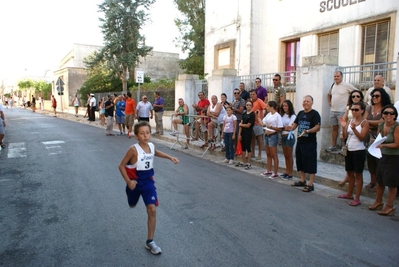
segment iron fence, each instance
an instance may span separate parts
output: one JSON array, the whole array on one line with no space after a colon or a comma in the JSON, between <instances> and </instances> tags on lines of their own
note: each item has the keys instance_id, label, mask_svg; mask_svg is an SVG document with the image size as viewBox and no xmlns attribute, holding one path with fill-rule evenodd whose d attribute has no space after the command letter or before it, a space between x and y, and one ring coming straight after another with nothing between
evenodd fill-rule
<instances>
[{"instance_id":1,"label":"iron fence","mask_svg":"<svg viewBox=\"0 0 399 267\"><path fill-rule=\"evenodd\" d=\"M360 65L344 67L338 67L336 70L342 71L344 81L350 83L363 92L367 91L371 87L373 87L373 83L375 75L382 75L385 81L385 85L389 87L392 91L396 89L396 78L397 62L386 62L388 63L383 63Z\"/></svg>"}]
</instances>

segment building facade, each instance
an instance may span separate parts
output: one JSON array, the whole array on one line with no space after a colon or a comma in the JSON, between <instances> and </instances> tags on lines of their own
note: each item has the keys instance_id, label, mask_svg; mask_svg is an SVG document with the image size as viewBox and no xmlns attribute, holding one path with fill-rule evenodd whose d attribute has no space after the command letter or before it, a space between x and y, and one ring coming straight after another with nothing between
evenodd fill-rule
<instances>
[{"instance_id":1,"label":"building facade","mask_svg":"<svg viewBox=\"0 0 399 267\"><path fill-rule=\"evenodd\" d=\"M381 63L396 61L399 50L399 19L398 14L399 0L308 0L304 1L292 0L229 0L211 1L207 0L206 5L205 51L205 72L212 76L212 71L220 69L235 69L238 75L245 75L276 72L295 71L297 67L302 66L302 58L320 55L328 55L336 58L338 66L348 66Z\"/></svg>"},{"instance_id":2,"label":"building facade","mask_svg":"<svg viewBox=\"0 0 399 267\"><path fill-rule=\"evenodd\" d=\"M58 69L54 71L53 90L53 95L56 97L57 101L62 108L68 108L71 104L74 95L81 87L87 78L86 69L83 61L87 56L103 48L101 46L78 44L74 44L72 50L60 61L60 65ZM138 65L137 69L143 70L146 76L150 77L152 80L156 80L164 78L170 79L174 79L178 76L180 69L178 64L179 60L179 53L170 53L153 51ZM64 83L64 96L59 96L57 92L56 85L58 78L61 78Z\"/></svg>"}]
</instances>

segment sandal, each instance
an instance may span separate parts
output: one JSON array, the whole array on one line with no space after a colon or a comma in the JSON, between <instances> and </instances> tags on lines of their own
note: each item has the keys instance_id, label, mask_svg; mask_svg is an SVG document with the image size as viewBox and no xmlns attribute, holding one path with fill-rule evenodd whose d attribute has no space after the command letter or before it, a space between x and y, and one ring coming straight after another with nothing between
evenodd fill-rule
<instances>
[{"instance_id":1,"label":"sandal","mask_svg":"<svg viewBox=\"0 0 399 267\"><path fill-rule=\"evenodd\" d=\"M367 208L370 210L381 210L383 208L384 204L385 203L383 203L376 202Z\"/></svg>"},{"instance_id":2,"label":"sandal","mask_svg":"<svg viewBox=\"0 0 399 267\"><path fill-rule=\"evenodd\" d=\"M345 179L341 181L337 184L341 187L343 187L348 181Z\"/></svg>"},{"instance_id":3,"label":"sandal","mask_svg":"<svg viewBox=\"0 0 399 267\"><path fill-rule=\"evenodd\" d=\"M198 141L198 138L191 138L191 141Z\"/></svg>"},{"instance_id":4,"label":"sandal","mask_svg":"<svg viewBox=\"0 0 399 267\"><path fill-rule=\"evenodd\" d=\"M351 196L347 194L342 194L338 196L338 198L345 199L353 200L353 196Z\"/></svg>"},{"instance_id":5,"label":"sandal","mask_svg":"<svg viewBox=\"0 0 399 267\"><path fill-rule=\"evenodd\" d=\"M204 148L208 147L208 144L206 143L202 145L201 144L200 148Z\"/></svg>"},{"instance_id":6,"label":"sandal","mask_svg":"<svg viewBox=\"0 0 399 267\"><path fill-rule=\"evenodd\" d=\"M314 185L309 185L305 186L302 190L304 192L309 192L314 191Z\"/></svg>"},{"instance_id":7,"label":"sandal","mask_svg":"<svg viewBox=\"0 0 399 267\"><path fill-rule=\"evenodd\" d=\"M386 216L393 216L395 213L395 207L390 208L387 206L385 206L389 208L387 209L389 210L383 211L382 210L378 212L379 215Z\"/></svg>"},{"instance_id":8,"label":"sandal","mask_svg":"<svg viewBox=\"0 0 399 267\"><path fill-rule=\"evenodd\" d=\"M241 167L245 166L243 162L239 162L235 164L235 167Z\"/></svg>"},{"instance_id":9,"label":"sandal","mask_svg":"<svg viewBox=\"0 0 399 267\"><path fill-rule=\"evenodd\" d=\"M292 186L301 187L306 187L306 181L302 182L303 181L298 181L293 184L291 184Z\"/></svg>"},{"instance_id":10,"label":"sandal","mask_svg":"<svg viewBox=\"0 0 399 267\"><path fill-rule=\"evenodd\" d=\"M351 201L348 203L350 206L357 206L361 204L360 200L357 200L355 199Z\"/></svg>"},{"instance_id":11,"label":"sandal","mask_svg":"<svg viewBox=\"0 0 399 267\"><path fill-rule=\"evenodd\" d=\"M252 168L251 164L246 164L245 166L245 170L248 170Z\"/></svg>"},{"instance_id":12,"label":"sandal","mask_svg":"<svg viewBox=\"0 0 399 267\"><path fill-rule=\"evenodd\" d=\"M5 148L6 146L2 143L0 143L1 148Z\"/></svg>"}]
</instances>

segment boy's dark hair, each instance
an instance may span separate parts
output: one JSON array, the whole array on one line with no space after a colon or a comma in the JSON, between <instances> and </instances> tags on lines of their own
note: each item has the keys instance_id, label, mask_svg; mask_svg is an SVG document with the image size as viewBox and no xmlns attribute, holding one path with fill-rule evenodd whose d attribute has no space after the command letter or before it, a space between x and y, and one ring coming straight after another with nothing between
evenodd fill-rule
<instances>
[{"instance_id":1,"label":"boy's dark hair","mask_svg":"<svg viewBox=\"0 0 399 267\"><path fill-rule=\"evenodd\" d=\"M134 134L137 135L139 130L139 128L146 126L149 127L150 132L151 132L151 128L150 124L146 121L141 121L137 123L134 126Z\"/></svg>"},{"instance_id":2,"label":"boy's dark hair","mask_svg":"<svg viewBox=\"0 0 399 267\"><path fill-rule=\"evenodd\" d=\"M274 101L268 101L268 106L273 107L276 111L277 109L277 103Z\"/></svg>"},{"instance_id":3,"label":"boy's dark hair","mask_svg":"<svg viewBox=\"0 0 399 267\"><path fill-rule=\"evenodd\" d=\"M132 96L131 92L127 92L127 96L131 98Z\"/></svg>"}]
</instances>

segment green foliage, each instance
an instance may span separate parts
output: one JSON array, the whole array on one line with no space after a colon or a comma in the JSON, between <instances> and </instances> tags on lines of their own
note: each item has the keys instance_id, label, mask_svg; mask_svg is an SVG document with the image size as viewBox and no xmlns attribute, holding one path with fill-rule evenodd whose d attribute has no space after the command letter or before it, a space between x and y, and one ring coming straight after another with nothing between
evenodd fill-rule
<instances>
[{"instance_id":1,"label":"green foliage","mask_svg":"<svg viewBox=\"0 0 399 267\"><path fill-rule=\"evenodd\" d=\"M41 93L44 100L45 99L50 99L50 96L52 91L52 87L51 83L46 82L42 80L36 81L34 81L30 79L25 79L27 80L22 80L18 82L18 86L20 90L26 90L30 88L33 89L33 93L35 94L37 93Z\"/></svg>"},{"instance_id":2,"label":"green foliage","mask_svg":"<svg viewBox=\"0 0 399 267\"><path fill-rule=\"evenodd\" d=\"M33 88L35 83L34 81L30 79L25 79L27 80L22 80L18 82L18 86L21 90L25 90L29 88Z\"/></svg>"},{"instance_id":3,"label":"green foliage","mask_svg":"<svg viewBox=\"0 0 399 267\"><path fill-rule=\"evenodd\" d=\"M180 37L175 39L176 42L181 45L183 53L184 52L188 51L188 58L179 62L180 67L185 70L186 73L193 74L204 75L204 68L205 24L205 0L174 0L175 4L177 5L178 9L183 15L185 19L175 19L175 23L179 30L181 35Z\"/></svg>"},{"instance_id":4,"label":"green foliage","mask_svg":"<svg viewBox=\"0 0 399 267\"><path fill-rule=\"evenodd\" d=\"M149 100L152 104L154 100L154 92L156 91L160 92L161 97L165 100L164 109L166 110L170 110L170 111L174 110L175 98L175 81L167 79L161 79L154 82L140 84L140 100L143 95L147 95L149 98ZM128 88L132 95L135 100L137 97L138 85L136 84Z\"/></svg>"},{"instance_id":5,"label":"green foliage","mask_svg":"<svg viewBox=\"0 0 399 267\"><path fill-rule=\"evenodd\" d=\"M123 91L127 91L127 75L130 70L134 70L139 61L152 51L152 47L146 46L144 36L140 34L140 30L148 18L146 12L156 0L105 0L99 7L99 11L104 14L104 18L100 18L102 32L104 36L105 45L101 51L95 53L93 58L84 62L89 69L95 68L97 64L105 64L111 73L108 74L121 78L123 85Z\"/></svg>"}]
</instances>

